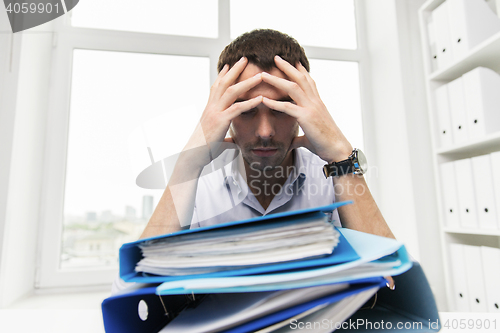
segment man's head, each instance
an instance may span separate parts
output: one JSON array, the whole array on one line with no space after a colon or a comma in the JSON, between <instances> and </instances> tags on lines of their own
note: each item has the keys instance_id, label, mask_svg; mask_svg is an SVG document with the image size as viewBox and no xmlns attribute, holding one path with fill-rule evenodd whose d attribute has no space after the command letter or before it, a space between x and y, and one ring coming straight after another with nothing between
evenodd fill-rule
<instances>
[{"instance_id":1,"label":"man's head","mask_svg":"<svg viewBox=\"0 0 500 333\"><path fill-rule=\"evenodd\" d=\"M242 57L246 57L249 62L259 67L265 71L270 71L275 65L273 56L278 55L285 60L294 66L299 62L309 71L309 63L304 50L295 39L285 34L275 30L267 29L258 29L241 35L227 45L220 55L217 67L219 73L226 63L231 67Z\"/></svg>"},{"instance_id":2,"label":"man's head","mask_svg":"<svg viewBox=\"0 0 500 333\"><path fill-rule=\"evenodd\" d=\"M242 155L247 164L257 169L263 169L267 167L277 167L291 162L290 146L293 140L298 134L298 124L296 119L284 113L271 110L262 103L255 108L233 119L230 128L230 135L242 151ZM225 64L232 66L242 57L247 57L248 65L235 83L243 81L261 72L266 71L272 75L286 79L289 78L275 66L275 56L278 55L294 66L300 62L309 72L309 63L303 49L296 40L289 36L274 30L256 30L241 35L225 48L219 57L218 70L222 70ZM263 82L240 96L236 102L247 100L261 95L268 98L279 101L292 101L288 94L279 89Z\"/></svg>"}]
</instances>

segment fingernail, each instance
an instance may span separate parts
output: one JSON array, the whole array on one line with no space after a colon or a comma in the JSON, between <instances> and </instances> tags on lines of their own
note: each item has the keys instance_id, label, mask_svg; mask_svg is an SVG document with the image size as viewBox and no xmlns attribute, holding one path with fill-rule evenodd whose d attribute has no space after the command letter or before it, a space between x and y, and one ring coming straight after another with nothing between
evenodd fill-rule
<instances>
[{"instance_id":1,"label":"fingernail","mask_svg":"<svg viewBox=\"0 0 500 333\"><path fill-rule=\"evenodd\" d=\"M238 62L241 62L245 60L246 59L243 55L243 58L242 56Z\"/></svg>"},{"instance_id":2,"label":"fingernail","mask_svg":"<svg viewBox=\"0 0 500 333\"><path fill-rule=\"evenodd\" d=\"M262 73L259 73L255 75L255 78L261 77L262 75Z\"/></svg>"},{"instance_id":3,"label":"fingernail","mask_svg":"<svg viewBox=\"0 0 500 333\"><path fill-rule=\"evenodd\" d=\"M275 58L282 60L284 60L278 55L276 55Z\"/></svg>"},{"instance_id":4,"label":"fingernail","mask_svg":"<svg viewBox=\"0 0 500 333\"><path fill-rule=\"evenodd\" d=\"M270 74L266 72L265 72L260 73L264 76L270 76Z\"/></svg>"}]
</instances>

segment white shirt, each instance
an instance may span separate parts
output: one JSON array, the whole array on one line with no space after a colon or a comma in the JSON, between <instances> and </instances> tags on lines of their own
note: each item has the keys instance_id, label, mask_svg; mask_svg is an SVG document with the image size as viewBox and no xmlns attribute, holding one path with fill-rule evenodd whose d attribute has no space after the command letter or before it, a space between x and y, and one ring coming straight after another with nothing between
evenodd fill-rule
<instances>
[{"instance_id":1,"label":"white shirt","mask_svg":"<svg viewBox=\"0 0 500 333\"><path fill-rule=\"evenodd\" d=\"M268 186L263 189L276 195L265 211L248 186L242 157L240 153L235 159L235 151L227 151L214 161L213 165L219 165L219 169L213 166L208 166L200 178L197 189L193 217L191 223L191 228L195 228L233 221L242 220L265 215L328 205L335 202L335 197L332 178L326 179L323 173L323 166L327 163L305 148L297 148L294 155L294 165L291 169L289 176L283 187L276 185L273 189ZM339 216L336 209L329 217L336 227L341 227ZM252 185L251 179L248 184Z\"/></svg>"}]
</instances>

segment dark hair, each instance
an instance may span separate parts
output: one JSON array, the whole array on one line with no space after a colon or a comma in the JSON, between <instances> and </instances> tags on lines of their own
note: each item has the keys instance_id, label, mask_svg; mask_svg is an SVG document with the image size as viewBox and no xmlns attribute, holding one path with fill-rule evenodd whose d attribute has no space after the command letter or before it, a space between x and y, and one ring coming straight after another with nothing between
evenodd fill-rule
<instances>
[{"instance_id":1,"label":"dark hair","mask_svg":"<svg viewBox=\"0 0 500 333\"><path fill-rule=\"evenodd\" d=\"M276 67L273 56L278 55L285 60L294 66L299 62L309 71L310 69L308 60L305 54L304 50L296 40L288 35L272 29L258 29L242 34L225 47L219 57L217 68L219 73L227 63L231 67L243 56L247 58L249 62L254 64L266 71L270 71L274 67Z\"/></svg>"}]
</instances>

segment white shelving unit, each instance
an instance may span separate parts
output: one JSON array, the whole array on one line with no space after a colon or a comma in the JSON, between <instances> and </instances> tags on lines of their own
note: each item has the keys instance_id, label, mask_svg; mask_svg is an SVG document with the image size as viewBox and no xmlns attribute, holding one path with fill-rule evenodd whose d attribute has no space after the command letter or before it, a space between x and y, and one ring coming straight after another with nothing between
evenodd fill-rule
<instances>
[{"instance_id":1,"label":"white shelving unit","mask_svg":"<svg viewBox=\"0 0 500 333\"><path fill-rule=\"evenodd\" d=\"M447 162L486 154L500 150L500 133L494 133L480 140L476 140L444 149L438 147L439 137L438 139L436 104L434 91L439 87L459 77L478 66L486 67L500 73L500 32L488 38L473 48L465 55L444 68L432 71L431 54L429 47L429 38L427 30L427 23L431 16L432 11L446 0L428 0L419 10L419 22L422 41L428 106L433 150L433 168L439 210L440 235L442 248L446 286L446 292L448 304L448 311L456 311L453 294L453 277L451 271L449 256L449 244L457 243L480 246L500 247L500 230L488 230L457 228L446 227L442 208L444 204L442 195L440 171L440 164Z\"/></svg>"}]
</instances>

